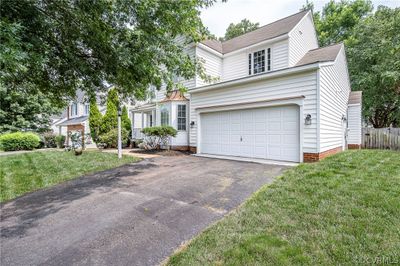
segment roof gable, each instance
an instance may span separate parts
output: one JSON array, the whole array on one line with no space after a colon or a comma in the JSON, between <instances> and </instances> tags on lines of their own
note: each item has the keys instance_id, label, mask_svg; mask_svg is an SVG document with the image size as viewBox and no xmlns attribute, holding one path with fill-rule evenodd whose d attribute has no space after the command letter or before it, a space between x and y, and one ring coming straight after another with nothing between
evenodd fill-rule
<instances>
[{"instance_id":1,"label":"roof gable","mask_svg":"<svg viewBox=\"0 0 400 266\"><path fill-rule=\"evenodd\" d=\"M223 54L229 53L254 44L281 36L290 32L300 21L309 11L307 10L292 15L263 26L253 31L247 33L226 41L222 42L215 40L206 40L201 43Z\"/></svg>"}]
</instances>

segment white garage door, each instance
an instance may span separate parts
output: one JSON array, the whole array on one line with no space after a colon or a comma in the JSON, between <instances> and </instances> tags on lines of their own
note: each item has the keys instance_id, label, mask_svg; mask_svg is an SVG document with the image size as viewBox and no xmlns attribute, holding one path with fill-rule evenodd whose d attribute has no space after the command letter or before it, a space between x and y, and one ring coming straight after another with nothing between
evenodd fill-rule
<instances>
[{"instance_id":1,"label":"white garage door","mask_svg":"<svg viewBox=\"0 0 400 266\"><path fill-rule=\"evenodd\" d=\"M299 162L299 108L296 106L284 106L280 107L273 107L253 109L205 113L201 114L201 153L220 155L226 155L267 159Z\"/></svg>"}]
</instances>

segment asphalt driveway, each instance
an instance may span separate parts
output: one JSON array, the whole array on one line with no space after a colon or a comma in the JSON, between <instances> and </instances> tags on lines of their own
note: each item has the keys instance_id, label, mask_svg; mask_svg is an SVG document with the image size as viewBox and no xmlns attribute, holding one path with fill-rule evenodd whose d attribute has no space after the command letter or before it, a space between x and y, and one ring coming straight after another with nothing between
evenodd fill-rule
<instances>
[{"instance_id":1,"label":"asphalt driveway","mask_svg":"<svg viewBox=\"0 0 400 266\"><path fill-rule=\"evenodd\" d=\"M237 206L264 184L269 183L284 170L286 166L269 165L185 156L161 157L146 160L70 181L48 189L38 191L1 205L1 265L155 265L160 263L185 241L190 239L212 223Z\"/></svg>"}]
</instances>

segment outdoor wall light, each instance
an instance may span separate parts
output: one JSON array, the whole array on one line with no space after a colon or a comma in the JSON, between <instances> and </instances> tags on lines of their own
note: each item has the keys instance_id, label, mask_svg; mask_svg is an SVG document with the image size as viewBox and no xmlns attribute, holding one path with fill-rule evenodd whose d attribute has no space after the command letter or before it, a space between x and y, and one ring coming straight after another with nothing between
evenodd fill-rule
<instances>
[{"instance_id":1,"label":"outdoor wall light","mask_svg":"<svg viewBox=\"0 0 400 266\"><path fill-rule=\"evenodd\" d=\"M342 121L345 122L347 121L347 117L344 115L342 115Z\"/></svg>"},{"instance_id":2,"label":"outdoor wall light","mask_svg":"<svg viewBox=\"0 0 400 266\"><path fill-rule=\"evenodd\" d=\"M311 114L307 114L305 118L305 125L311 125L312 119L311 118Z\"/></svg>"},{"instance_id":3,"label":"outdoor wall light","mask_svg":"<svg viewBox=\"0 0 400 266\"><path fill-rule=\"evenodd\" d=\"M193 127L195 124L195 122L193 121L190 122L190 127Z\"/></svg>"}]
</instances>

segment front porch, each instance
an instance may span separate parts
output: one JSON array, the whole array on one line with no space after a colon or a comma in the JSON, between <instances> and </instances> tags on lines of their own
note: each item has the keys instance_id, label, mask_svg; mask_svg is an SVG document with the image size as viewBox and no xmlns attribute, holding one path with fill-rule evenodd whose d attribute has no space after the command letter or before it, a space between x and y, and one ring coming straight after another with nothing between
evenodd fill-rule
<instances>
[{"instance_id":1,"label":"front porch","mask_svg":"<svg viewBox=\"0 0 400 266\"><path fill-rule=\"evenodd\" d=\"M144 136L142 132L141 132L143 128L147 127L151 127L155 125L156 125L156 104L154 103L150 103L152 104L147 104L131 109L132 119L132 140L142 140Z\"/></svg>"}]
</instances>

